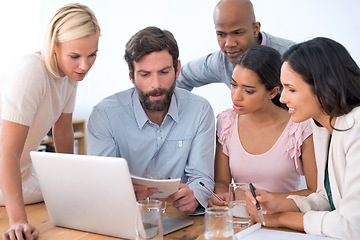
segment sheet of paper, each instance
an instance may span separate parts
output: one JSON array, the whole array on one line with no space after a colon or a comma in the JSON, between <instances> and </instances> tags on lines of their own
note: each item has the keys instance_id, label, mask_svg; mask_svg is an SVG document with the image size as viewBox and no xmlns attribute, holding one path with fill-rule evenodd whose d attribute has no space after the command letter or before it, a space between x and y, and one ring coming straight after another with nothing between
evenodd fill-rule
<instances>
[{"instance_id":1,"label":"sheet of paper","mask_svg":"<svg viewBox=\"0 0 360 240\"><path fill-rule=\"evenodd\" d=\"M335 240L335 238L331 238L327 237L313 235L309 234L292 232L283 231L267 229L262 228L258 230L257 230L250 234L245 236L244 238L236 238L239 240L265 240L263 239L272 240L290 240L288 239L295 240Z\"/></svg>"},{"instance_id":2,"label":"sheet of paper","mask_svg":"<svg viewBox=\"0 0 360 240\"><path fill-rule=\"evenodd\" d=\"M140 177L133 175L131 175L132 182L135 184L144 185L148 187L156 187L158 188L158 192L152 195L152 197L159 198L166 198L177 191L179 187L181 178L171 179L152 179Z\"/></svg>"},{"instance_id":3,"label":"sheet of paper","mask_svg":"<svg viewBox=\"0 0 360 240\"><path fill-rule=\"evenodd\" d=\"M261 228L261 224L259 223L257 223L239 232L233 236L233 239L236 240L244 239L247 236L260 229Z\"/></svg>"}]
</instances>

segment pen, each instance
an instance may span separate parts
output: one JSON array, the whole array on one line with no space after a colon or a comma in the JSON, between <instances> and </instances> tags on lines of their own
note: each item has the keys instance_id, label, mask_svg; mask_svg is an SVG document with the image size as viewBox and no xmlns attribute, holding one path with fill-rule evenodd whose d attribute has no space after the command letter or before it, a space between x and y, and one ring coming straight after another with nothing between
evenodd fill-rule
<instances>
[{"instance_id":1,"label":"pen","mask_svg":"<svg viewBox=\"0 0 360 240\"><path fill-rule=\"evenodd\" d=\"M256 195L255 191L256 189L253 185L252 183L249 184L250 190L251 192L256 201L256 206L258 210L261 220L263 225L265 226L265 223L263 215L261 211L260 205L257 199L256 200Z\"/></svg>"},{"instance_id":2,"label":"pen","mask_svg":"<svg viewBox=\"0 0 360 240\"><path fill-rule=\"evenodd\" d=\"M202 186L214 196L220 201L224 201L211 190L200 181L199 184Z\"/></svg>"}]
</instances>

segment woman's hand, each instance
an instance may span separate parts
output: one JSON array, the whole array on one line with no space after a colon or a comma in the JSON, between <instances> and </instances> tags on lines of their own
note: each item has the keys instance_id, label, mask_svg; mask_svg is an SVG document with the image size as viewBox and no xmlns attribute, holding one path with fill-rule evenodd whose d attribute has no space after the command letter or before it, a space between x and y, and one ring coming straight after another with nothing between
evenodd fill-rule
<instances>
[{"instance_id":1,"label":"woman's hand","mask_svg":"<svg viewBox=\"0 0 360 240\"><path fill-rule=\"evenodd\" d=\"M38 239L39 235L39 233L37 229L33 226L27 223L13 223L15 224L11 224L10 227L7 232L6 232L2 235L2 239L5 240L34 240Z\"/></svg>"},{"instance_id":2,"label":"woman's hand","mask_svg":"<svg viewBox=\"0 0 360 240\"><path fill-rule=\"evenodd\" d=\"M209 207L216 206L227 206L228 204L228 193L224 192L225 193L217 193L217 197L218 195L223 201L218 200L215 196L211 195L211 196L208 202L209 206Z\"/></svg>"},{"instance_id":3,"label":"woman's hand","mask_svg":"<svg viewBox=\"0 0 360 240\"><path fill-rule=\"evenodd\" d=\"M288 199L283 196L272 193L267 192L260 189L256 189L255 194L256 192L256 198L260 204L261 210L264 216L267 215L271 215L279 213L290 212L299 212L299 210L295 203L292 199ZM249 189L246 193L246 200L248 213L253 216L258 216L258 210L256 207L256 201Z\"/></svg>"},{"instance_id":4,"label":"woman's hand","mask_svg":"<svg viewBox=\"0 0 360 240\"><path fill-rule=\"evenodd\" d=\"M256 206L256 200L260 203L261 210L263 214L274 214L280 212L279 207L278 208L280 199L275 197L273 194L267 192L260 189L256 189L255 191L256 195L256 199L255 201L255 199L249 189L245 194L246 196L246 203L247 209L249 214L253 216L257 216L259 215L258 210Z\"/></svg>"}]
</instances>

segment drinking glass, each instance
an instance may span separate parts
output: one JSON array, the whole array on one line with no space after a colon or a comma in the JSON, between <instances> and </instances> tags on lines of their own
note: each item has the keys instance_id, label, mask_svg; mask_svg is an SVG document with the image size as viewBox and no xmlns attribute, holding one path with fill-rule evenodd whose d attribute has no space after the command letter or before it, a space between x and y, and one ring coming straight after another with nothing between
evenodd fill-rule
<instances>
[{"instance_id":1,"label":"drinking glass","mask_svg":"<svg viewBox=\"0 0 360 240\"><path fill-rule=\"evenodd\" d=\"M157 200L142 200L137 202L138 210L136 221L136 240L148 240L150 239L155 240L163 240L163 231L162 208L162 202Z\"/></svg>"},{"instance_id":2,"label":"drinking glass","mask_svg":"<svg viewBox=\"0 0 360 240\"><path fill-rule=\"evenodd\" d=\"M219 207L211 207L206 209L205 214L205 227L204 236L205 240L212 240L221 239L223 240L228 239L228 240L232 239L233 233L234 235L233 228L233 222L231 213L229 208L227 207L221 207L217 206Z\"/></svg>"},{"instance_id":3,"label":"drinking glass","mask_svg":"<svg viewBox=\"0 0 360 240\"><path fill-rule=\"evenodd\" d=\"M148 172L145 176L146 178L160 180L166 179L165 176L160 174L154 173L150 174ZM158 200L161 201L162 203L162 213L165 213L167 205L167 202L162 200ZM147 198L149 199L147 200L157 200L155 197L151 196Z\"/></svg>"},{"instance_id":4,"label":"drinking glass","mask_svg":"<svg viewBox=\"0 0 360 240\"><path fill-rule=\"evenodd\" d=\"M251 222L251 218L246 208L246 202L245 191L249 189L249 184L247 183L230 183L229 188L229 208L231 209L232 217L233 215L233 220L234 228L247 228L250 224Z\"/></svg>"}]
</instances>

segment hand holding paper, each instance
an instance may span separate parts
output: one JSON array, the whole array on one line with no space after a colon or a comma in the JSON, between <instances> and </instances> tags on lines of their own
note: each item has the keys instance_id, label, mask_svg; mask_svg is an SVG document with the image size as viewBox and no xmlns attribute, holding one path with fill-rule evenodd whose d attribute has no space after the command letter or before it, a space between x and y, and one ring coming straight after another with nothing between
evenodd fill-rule
<instances>
[{"instance_id":1,"label":"hand holding paper","mask_svg":"<svg viewBox=\"0 0 360 240\"><path fill-rule=\"evenodd\" d=\"M172 194L167 200L168 201L173 202L173 206L177 208L180 211L191 213L194 212L199 205L199 203L195 197L194 192L187 184L182 183L181 185L180 183L179 189L176 193Z\"/></svg>"},{"instance_id":2,"label":"hand holding paper","mask_svg":"<svg viewBox=\"0 0 360 240\"><path fill-rule=\"evenodd\" d=\"M146 186L149 188L157 188L158 192L151 195L155 198L166 198L170 196L172 194L178 191L180 183L181 178L171 179L152 179L140 177L132 175L131 176L131 177L133 184L137 184Z\"/></svg>"}]
</instances>

